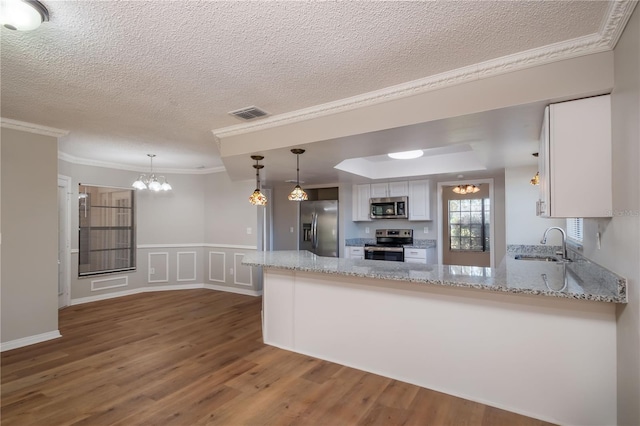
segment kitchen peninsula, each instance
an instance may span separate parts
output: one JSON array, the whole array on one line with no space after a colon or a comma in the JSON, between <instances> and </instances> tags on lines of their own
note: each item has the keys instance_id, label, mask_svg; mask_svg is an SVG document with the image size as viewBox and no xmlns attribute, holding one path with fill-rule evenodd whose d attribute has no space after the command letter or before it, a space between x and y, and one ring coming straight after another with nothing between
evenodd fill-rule
<instances>
[{"instance_id":1,"label":"kitchen peninsula","mask_svg":"<svg viewBox=\"0 0 640 426\"><path fill-rule=\"evenodd\" d=\"M562 424L616 424L616 358L615 303L626 303L626 281L593 276L584 262L564 263L524 261L508 257L496 268L432 265L322 257L303 251L255 252L244 257L243 264L264 267L263 334L265 343L541 419Z\"/></svg>"}]
</instances>

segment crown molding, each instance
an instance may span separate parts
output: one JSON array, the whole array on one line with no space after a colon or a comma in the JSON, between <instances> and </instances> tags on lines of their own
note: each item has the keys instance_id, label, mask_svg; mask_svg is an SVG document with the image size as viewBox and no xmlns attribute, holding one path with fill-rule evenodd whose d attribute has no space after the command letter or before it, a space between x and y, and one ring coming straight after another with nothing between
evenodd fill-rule
<instances>
[{"instance_id":1,"label":"crown molding","mask_svg":"<svg viewBox=\"0 0 640 426\"><path fill-rule=\"evenodd\" d=\"M58 138L69 134L69 131L40 125L32 123L16 120L5 118L0 118L0 123L1 127L37 134L54 137Z\"/></svg>"},{"instance_id":2,"label":"crown molding","mask_svg":"<svg viewBox=\"0 0 640 426\"><path fill-rule=\"evenodd\" d=\"M219 146L222 139L312 119L374 105L460 84L559 61L612 50L615 46L638 1L634 0L613 1L609 7L607 16L604 20L598 33L525 51L412 81L359 95L287 113L272 116L255 122L231 126L211 130Z\"/></svg>"},{"instance_id":3,"label":"crown molding","mask_svg":"<svg viewBox=\"0 0 640 426\"><path fill-rule=\"evenodd\" d=\"M97 160L89 159L73 156L58 150L58 159L67 162L74 164L96 167L101 167L143 173L149 173L149 167L144 167L130 166L117 163L106 162ZM227 170L222 166L218 167L201 169L181 169L165 168L163 169L154 167L154 173L159 174L209 174L223 172Z\"/></svg>"}]
</instances>

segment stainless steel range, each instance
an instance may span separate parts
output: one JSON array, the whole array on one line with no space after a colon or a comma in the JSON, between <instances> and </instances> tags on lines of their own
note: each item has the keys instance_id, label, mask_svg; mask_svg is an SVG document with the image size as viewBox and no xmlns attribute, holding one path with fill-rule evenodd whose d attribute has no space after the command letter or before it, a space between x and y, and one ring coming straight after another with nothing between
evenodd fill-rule
<instances>
[{"instance_id":1,"label":"stainless steel range","mask_svg":"<svg viewBox=\"0 0 640 426\"><path fill-rule=\"evenodd\" d=\"M376 244L366 244L364 249L365 255L365 259L393 261L404 262L404 246L413 244L413 229L378 229L376 232Z\"/></svg>"}]
</instances>

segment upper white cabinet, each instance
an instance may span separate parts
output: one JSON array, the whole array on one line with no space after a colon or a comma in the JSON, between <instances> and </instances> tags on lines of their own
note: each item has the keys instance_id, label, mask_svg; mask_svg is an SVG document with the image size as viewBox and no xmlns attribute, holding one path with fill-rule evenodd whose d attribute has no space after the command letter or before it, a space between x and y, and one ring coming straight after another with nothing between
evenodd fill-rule
<instances>
[{"instance_id":1,"label":"upper white cabinet","mask_svg":"<svg viewBox=\"0 0 640 426\"><path fill-rule=\"evenodd\" d=\"M540 141L538 162L540 178L540 193L536 211L539 216L564 218L565 217L612 217L612 155L611 132L611 109L610 96L606 95L548 105L545 112Z\"/></svg>"},{"instance_id":2,"label":"upper white cabinet","mask_svg":"<svg viewBox=\"0 0 640 426\"><path fill-rule=\"evenodd\" d=\"M352 221L371 221L370 214L370 198L379 198L403 196L408 196L409 214L408 220L412 221L422 221L431 220L430 213L431 209L430 200L430 180L418 180L411 181L365 184L357 184L352 186Z\"/></svg>"},{"instance_id":3,"label":"upper white cabinet","mask_svg":"<svg viewBox=\"0 0 640 426\"><path fill-rule=\"evenodd\" d=\"M408 219L411 221L422 221L431 220L430 213L431 209L430 202L430 180L417 180L415 181L409 181L408 186L409 194L408 192L409 215Z\"/></svg>"},{"instance_id":4,"label":"upper white cabinet","mask_svg":"<svg viewBox=\"0 0 640 426\"><path fill-rule=\"evenodd\" d=\"M369 213L371 193L371 184L360 184L358 185L353 185L352 190L352 221L371 221Z\"/></svg>"},{"instance_id":5,"label":"upper white cabinet","mask_svg":"<svg viewBox=\"0 0 640 426\"><path fill-rule=\"evenodd\" d=\"M408 182L404 181L403 182L399 182L377 183L371 184L371 198L382 198L391 197L408 196Z\"/></svg>"}]
</instances>

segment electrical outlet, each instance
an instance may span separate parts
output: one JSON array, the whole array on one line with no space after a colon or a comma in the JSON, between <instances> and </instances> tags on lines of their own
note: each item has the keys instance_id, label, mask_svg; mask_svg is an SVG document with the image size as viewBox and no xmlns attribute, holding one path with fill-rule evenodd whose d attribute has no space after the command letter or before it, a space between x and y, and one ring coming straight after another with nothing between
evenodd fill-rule
<instances>
[{"instance_id":1,"label":"electrical outlet","mask_svg":"<svg viewBox=\"0 0 640 426\"><path fill-rule=\"evenodd\" d=\"M428 226L425 226L423 231L425 234L429 232L429 230Z\"/></svg>"},{"instance_id":2,"label":"electrical outlet","mask_svg":"<svg viewBox=\"0 0 640 426\"><path fill-rule=\"evenodd\" d=\"M154 275L155 273L155 268L151 267L149 271L151 275Z\"/></svg>"},{"instance_id":3,"label":"electrical outlet","mask_svg":"<svg viewBox=\"0 0 640 426\"><path fill-rule=\"evenodd\" d=\"M234 276L232 275L234 275L234 270L235 269L231 268L229 270L230 275Z\"/></svg>"},{"instance_id":4,"label":"electrical outlet","mask_svg":"<svg viewBox=\"0 0 640 426\"><path fill-rule=\"evenodd\" d=\"M294 227L290 227L290 233L294 233Z\"/></svg>"},{"instance_id":5,"label":"electrical outlet","mask_svg":"<svg viewBox=\"0 0 640 426\"><path fill-rule=\"evenodd\" d=\"M368 234L370 233L370 228L368 227L365 228L365 233Z\"/></svg>"},{"instance_id":6,"label":"electrical outlet","mask_svg":"<svg viewBox=\"0 0 640 426\"><path fill-rule=\"evenodd\" d=\"M248 235L252 234L252 229L251 227L247 227L246 230L247 234L250 234Z\"/></svg>"}]
</instances>

